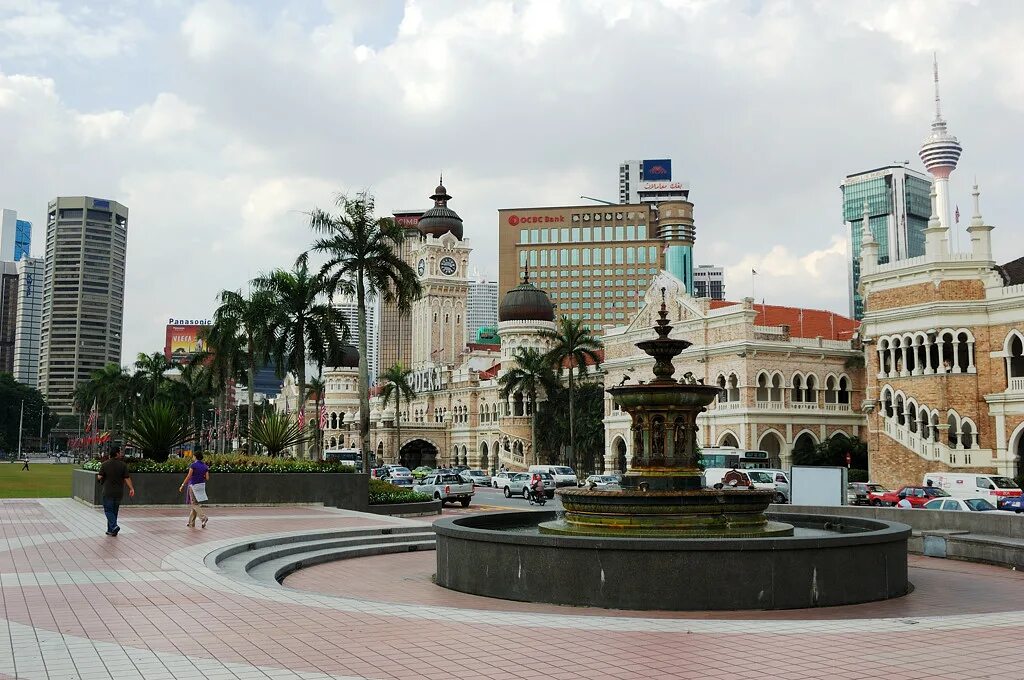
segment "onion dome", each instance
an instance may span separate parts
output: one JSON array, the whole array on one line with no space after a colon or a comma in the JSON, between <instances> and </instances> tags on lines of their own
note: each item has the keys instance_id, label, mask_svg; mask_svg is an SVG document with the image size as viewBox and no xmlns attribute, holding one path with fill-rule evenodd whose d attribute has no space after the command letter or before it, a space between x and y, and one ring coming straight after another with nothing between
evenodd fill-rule
<instances>
[{"instance_id":1,"label":"onion dome","mask_svg":"<svg viewBox=\"0 0 1024 680\"><path fill-rule=\"evenodd\" d=\"M416 224L422 234L439 237L451 232L457 239L461 240L463 236L463 222L460 216L454 211L447 207L447 203L451 198L443 184L443 176L434 193L430 198L434 200L434 206L423 213Z\"/></svg>"},{"instance_id":2,"label":"onion dome","mask_svg":"<svg viewBox=\"0 0 1024 680\"><path fill-rule=\"evenodd\" d=\"M339 368L358 368L360 355L357 347L350 344L346 344L341 347L340 352L335 355L330 363L331 366Z\"/></svg>"},{"instance_id":3,"label":"onion dome","mask_svg":"<svg viewBox=\"0 0 1024 680\"><path fill-rule=\"evenodd\" d=\"M554 307L546 293L529 282L529 271L527 267L523 281L504 296L498 310L498 321L554 321L555 316Z\"/></svg>"}]
</instances>

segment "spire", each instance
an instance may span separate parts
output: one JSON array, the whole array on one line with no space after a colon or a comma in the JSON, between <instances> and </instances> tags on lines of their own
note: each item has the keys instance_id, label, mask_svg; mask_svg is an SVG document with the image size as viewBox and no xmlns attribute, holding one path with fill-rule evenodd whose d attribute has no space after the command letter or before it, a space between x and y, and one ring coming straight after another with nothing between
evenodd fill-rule
<instances>
[{"instance_id":1,"label":"spire","mask_svg":"<svg viewBox=\"0 0 1024 680\"><path fill-rule=\"evenodd\" d=\"M937 191L934 181L931 185L930 194L930 198L931 212L927 228L940 228L942 227L938 212L938 200Z\"/></svg>"},{"instance_id":2,"label":"spire","mask_svg":"<svg viewBox=\"0 0 1024 680\"><path fill-rule=\"evenodd\" d=\"M869 205L866 199L863 204L862 223L862 244L864 245L876 243L869 223L870 216Z\"/></svg>"},{"instance_id":3,"label":"spire","mask_svg":"<svg viewBox=\"0 0 1024 680\"><path fill-rule=\"evenodd\" d=\"M991 236L992 227L985 224L980 211L980 194L976 178L972 192L974 211L970 225L967 229L971 240L971 251L972 259L989 262L993 259Z\"/></svg>"},{"instance_id":4,"label":"spire","mask_svg":"<svg viewBox=\"0 0 1024 680\"><path fill-rule=\"evenodd\" d=\"M525 269L522 284L529 284L529 260L525 264Z\"/></svg>"},{"instance_id":5,"label":"spire","mask_svg":"<svg viewBox=\"0 0 1024 680\"><path fill-rule=\"evenodd\" d=\"M971 226L984 226L983 218L980 212L980 194L976 178L973 187L972 193L973 201L973 213L970 227Z\"/></svg>"},{"instance_id":6,"label":"spire","mask_svg":"<svg viewBox=\"0 0 1024 680\"><path fill-rule=\"evenodd\" d=\"M940 122L942 121L940 101L939 79L937 61L937 53L933 51L933 75L935 95L936 122Z\"/></svg>"}]
</instances>

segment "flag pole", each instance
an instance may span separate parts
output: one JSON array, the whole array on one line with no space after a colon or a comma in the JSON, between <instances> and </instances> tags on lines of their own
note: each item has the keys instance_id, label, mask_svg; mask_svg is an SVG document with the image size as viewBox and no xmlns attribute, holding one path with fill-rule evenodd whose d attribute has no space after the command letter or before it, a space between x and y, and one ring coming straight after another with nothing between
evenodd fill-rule
<instances>
[{"instance_id":1,"label":"flag pole","mask_svg":"<svg viewBox=\"0 0 1024 680\"><path fill-rule=\"evenodd\" d=\"M19 422L18 445L18 459L22 458L21 457L22 449L22 433L23 429L24 409L24 398L21 401L20 415Z\"/></svg>"}]
</instances>

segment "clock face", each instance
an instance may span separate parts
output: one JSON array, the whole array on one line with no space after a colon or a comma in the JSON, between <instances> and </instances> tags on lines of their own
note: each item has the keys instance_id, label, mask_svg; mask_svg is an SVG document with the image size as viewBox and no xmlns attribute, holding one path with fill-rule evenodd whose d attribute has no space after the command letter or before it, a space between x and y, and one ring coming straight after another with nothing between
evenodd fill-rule
<instances>
[{"instance_id":1,"label":"clock face","mask_svg":"<svg viewBox=\"0 0 1024 680\"><path fill-rule=\"evenodd\" d=\"M452 258L446 256L440 260L439 266L440 270L444 275L449 276L453 275L457 269L457 262Z\"/></svg>"},{"instance_id":2,"label":"clock face","mask_svg":"<svg viewBox=\"0 0 1024 680\"><path fill-rule=\"evenodd\" d=\"M418 263L417 270L419 276L423 276L425 273L425 260L420 259Z\"/></svg>"}]
</instances>

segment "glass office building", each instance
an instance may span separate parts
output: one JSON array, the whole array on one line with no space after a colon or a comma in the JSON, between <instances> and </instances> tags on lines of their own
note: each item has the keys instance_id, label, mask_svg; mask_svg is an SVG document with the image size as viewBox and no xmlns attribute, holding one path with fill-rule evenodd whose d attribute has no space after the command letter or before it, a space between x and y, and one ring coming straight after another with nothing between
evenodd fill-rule
<instances>
[{"instance_id":1,"label":"glass office building","mask_svg":"<svg viewBox=\"0 0 1024 680\"><path fill-rule=\"evenodd\" d=\"M931 212L930 199L931 181L927 176L902 166L890 166L847 176L841 186L843 217L849 240L851 257L848 272L850 315L859 320L864 314L863 303L859 292L860 272L860 249L863 231L863 218L865 202L867 202L869 225L879 246L879 264L917 257L924 255L924 234Z\"/></svg>"}]
</instances>

